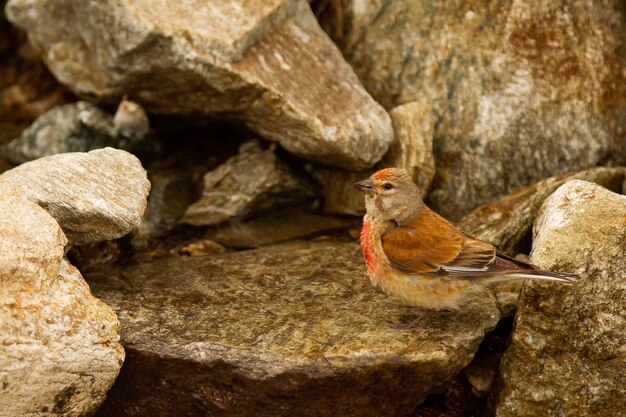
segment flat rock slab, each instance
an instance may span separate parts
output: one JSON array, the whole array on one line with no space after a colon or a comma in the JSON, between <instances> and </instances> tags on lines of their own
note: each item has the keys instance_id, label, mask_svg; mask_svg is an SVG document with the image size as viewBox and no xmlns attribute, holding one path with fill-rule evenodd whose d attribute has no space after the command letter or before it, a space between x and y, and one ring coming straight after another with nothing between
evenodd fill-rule
<instances>
[{"instance_id":1,"label":"flat rock slab","mask_svg":"<svg viewBox=\"0 0 626 417\"><path fill-rule=\"evenodd\" d=\"M296 242L211 257L165 257L88 277L94 293L117 311L122 327L122 338L129 357L99 416L170 416L174 415L267 416L404 416L421 402L432 388L454 377L472 358L485 334L496 325L500 315L493 298L486 293L473 301L463 313L435 317L425 321L421 327L409 330L396 329L391 323L415 318L415 309L398 306L395 301L373 288L365 274L362 256L356 243L328 241Z\"/></svg>"}]
</instances>

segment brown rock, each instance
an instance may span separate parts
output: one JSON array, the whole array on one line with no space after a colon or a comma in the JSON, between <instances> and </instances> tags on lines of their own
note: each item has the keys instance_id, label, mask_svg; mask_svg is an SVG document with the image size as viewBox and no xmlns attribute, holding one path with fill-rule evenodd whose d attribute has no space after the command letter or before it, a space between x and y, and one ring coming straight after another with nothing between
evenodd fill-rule
<instances>
[{"instance_id":1,"label":"brown rock","mask_svg":"<svg viewBox=\"0 0 626 417\"><path fill-rule=\"evenodd\" d=\"M346 2L344 54L370 93L389 110L399 104L417 100L431 103L435 121L434 146L438 167L430 198L434 208L448 218L459 219L473 208L521 187L551 176L578 171L609 162L626 163L624 98L626 94L623 47L626 43L626 10L622 0L584 1L580 0L535 2L530 0L469 2L458 0L448 1L379 0Z\"/></svg>"},{"instance_id":2,"label":"brown rock","mask_svg":"<svg viewBox=\"0 0 626 417\"><path fill-rule=\"evenodd\" d=\"M365 210L363 194L352 187L353 183L367 178L376 170L388 167L397 167L406 169L423 192L427 194L435 173L435 162L433 154L432 140L433 122L430 106L417 102L411 102L397 107L390 111L395 137L388 151L380 162L372 169L365 171L348 171L329 168L320 168L315 171L314 175L322 185L325 199L324 210L330 213L357 215L363 214Z\"/></svg>"},{"instance_id":3,"label":"brown rock","mask_svg":"<svg viewBox=\"0 0 626 417\"><path fill-rule=\"evenodd\" d=\"M28 32L29 38L58 79L78 94L112 102L127 94L151 112L184 115L233 114L264 137L278 142L289 151L303 157L358 170L369 167L381 159L393 137L389 116L367 93L341 54L319 27L306 0L232 0L211 4L196 0L189 0L165 3L146 0L128 0L93 3L68 0L40 1L10 0L7 5L7 16L14 24Z\"/></svg>"},{"instance_id":4,"label":"brown rock","mask_svg":"<svg viewBox=\"0 0 626 417\"><path fill-rule=\"evenodd\" d=\"M415 318L414 309L398 306L395 301L373 288L365 274L363 259L357 244L328 240L316 242L296 242L222 255L185 258L171 256L130 265L124 269L89 279L95 293L118 311L122 326L122 337L129 356L124 368L98 415L119 417L168 415L247 416L390 416L405 415L421 402L432 388L452 378L470 361L485 333L494 327L500 316L492 298L486 293L470 305L467 311L426 321L422 327L410 330L399 330L389 323Z\"/></svg>"},{"instance_id":5,"label":"brown rock","mask_svg":"<svg viewBox=\"0 0 626 417\"><path fill-rule=\"evenodd\" d=\"M1 416L81 416L90 414L98 407L119 372L125 354L119 342L119 322L111 309L93 297L77 269L63 259L65 245L67 241L56 221L43 209L26 199L19 192L4 181L0 179L0 387Z\"/></svg>"},{"instance_id":6,"label":"brown rock","mask_svg":"<svg viewBox=\"0 0 626 417\"><path fill-rule=\"evenodd\" d=\"M546 409L559 416L595 415L599 417L624 415L626 400L626 333L626 293L623 289L626 285L626 197L615 194L597 185L585 181L573 180L562 186L545 201L534 227L534 240L531 261L544 269L567 271L580 274L581 280L571 287L534 283L526 286L510 343L501 365L501 385L497 395L496 416L545 416Z\"/></svg>"},{"instance_id":7,"label":"brown rock","mask_svg":"<svg viewBox=\"0 0 626 417\"><path fill-rule=\"evenodd\" d=\"M263 149L258 141L251 141L242 145L238 154L204 176L204 188L201 198L189 207L182 219L183 222L197 226L216 225L227 220L238 219L273 210L285 206L295 204L314 197L311 185L303 179L291 172L288 166L275 155L273 151Z\"/></svg>"},{"instance_id":8,"label":"brown rock","mask_svg":"<svg viewBox=\"0 0 626 417\"><path fill-rule=\"evenodd\" d=\"M538 211L543 203L555 190L568 181L575 179L583 180L596 183L615 192L619 192L622 181L626 179L626 168L617 167L615 168L596 168L574 174L553 177L523 188L507 196L477 208L458 223L458 227L464 231L493 244L501 251L513 255L522 250L526 250L520 246L527 243L525 238L530 233Z\"/></svg>"}]
</instances>

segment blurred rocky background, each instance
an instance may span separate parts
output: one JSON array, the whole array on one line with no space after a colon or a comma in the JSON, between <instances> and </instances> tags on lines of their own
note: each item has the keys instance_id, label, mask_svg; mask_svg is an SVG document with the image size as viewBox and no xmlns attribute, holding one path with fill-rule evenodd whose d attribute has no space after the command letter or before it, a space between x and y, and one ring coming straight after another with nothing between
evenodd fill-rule
<instances>
[{"instance_id":1,"label":"blurred rocky background","mask_svg":"<svg viewBox=\"0 0 626 417\"><path fill-rule=\"evenodd\" d=\"M626 33L626 5L622 0L568 1L285 0L163 1L139 0L12 0L0 2L0 416L405 416L409 417L626 416ZM425 193L427 204L466 231L540 267L580 274L581 280L570 289L544 283L506 285L484 294L458 313L429 319L413 330L394 326L420 313L402 306L370 286L357 242L364 203L352 184L389 165L405 168Z\"/></svg>"}]
</instances>

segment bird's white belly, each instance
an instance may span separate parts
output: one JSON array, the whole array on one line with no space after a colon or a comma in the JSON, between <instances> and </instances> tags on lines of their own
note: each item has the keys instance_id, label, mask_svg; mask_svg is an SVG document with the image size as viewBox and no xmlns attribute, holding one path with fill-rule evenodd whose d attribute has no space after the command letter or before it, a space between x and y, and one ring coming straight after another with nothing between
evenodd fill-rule
<instances>
[{"instance_id":1,"label":"bird's white belly","mask_svg":"<svg viewBox=\"0 0 626 417\"><path fill-rule=\"evenodd\" d=\"M454 280L438 277L433 277L413 276L396 272L387 272L384 276L377 280L379 285L385 293L397 299L403 304L431 309L443 309L458 310L464 298L471 289L471 285L466 281Z\"/></svg>"}]
</instances>

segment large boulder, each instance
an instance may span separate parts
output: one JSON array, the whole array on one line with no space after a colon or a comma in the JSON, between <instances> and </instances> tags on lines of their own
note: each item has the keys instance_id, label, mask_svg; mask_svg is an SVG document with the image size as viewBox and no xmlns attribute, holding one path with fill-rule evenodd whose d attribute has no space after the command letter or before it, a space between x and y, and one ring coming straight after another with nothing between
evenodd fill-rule
<instances>
[{"instance_id":1,"label":"large boulder","mask_svg":"<svg viewBox=\"0 0 626 417\"><path fill-rule=\"evenodd\" d=\"M458 0L441 2L405 0L347 1L345 20L344 54L370 93L388 109L402 103L417 100L431 103L435 119L434 146L438 167L430 199L435 209L447 217L458 219L475 207L520 187L551 176L584 169L611 161L626 162L626 115L623 98L626 94L626 74L623 70L626 39L626 11L623 1L550 0L541 2L522 0L469 2Z\"/></svg>"},{"instance_id":2,"label":"large boulder","mask_svg":"<svg viewBox=\"0 0 626 417\"><path fill-rule=\"evenodd\" d=\"M54 75L77 94L115 102L125 93L140 103L150 112L194 116L220 113L236 116L265 138L277 141L286 149L303 157L355 169L370 167L382 157L393 137L389 116L367 93L339 51L320 28L306 0L265 0L257 2L234 0L207 3L199 0L156 2L149 0L111 0L96 3L67 0L10 0L6 8L8 19L28 33L29 40L40 53Z\"/></svg>"},{"instance_id":3,"label":"large boulder","mask_svg":"<svg viewBox=\"0 0 626 417\"><path fill-rule=\"evenodd\" d=\"M89 288L78 271L63 259L66 239L56 221L43 209L27 199L16 189L0 179L0 387L0 416L81 416L91 414L104 399L106 393L117 376L124 358L124 352L119 342L119 322L111 309L91 295Z\"/></svg>"},{"instance_id":4,"label":"large boulder","mask_svg":"<svg viewBox=\"0 0 626 417\"><path fill-rule=\"evenodd\" d=\"M548 409L555 415L567 417L590 415L601 417L624 416L626 400L626 290L626 197L611 192L597 185L582 180L573 180L562 186L545 201L534 227L534 240L531 261L542 268L581 274L581 279L573 286L557 286L553 284L533 283L524 289L511 340L501 364L501 379L496 406L496 416L545 416Z\"/></svg>"},{"instance_id":5,"label":"large boulder","mask_svg":"<svg viewBox=\"0 0 626 417\"><path fill-rule=\"evenodd\" d=\"M366 275L363 259L357 244L326 240L314 242L295 242L229 254L195 257L167 256L131 264L122 269L86 276L95 294L116 310L122 324L122 339L128 355L125 366L97 416L205 415L210 416L405 416L437 386L454 377L471 360L486 332L495 327L500 315L489 293L482 294L461 313L426 319L419 328L400 330L393 324L415 318L416 310L398 306L397 302L372 287Z\"/></svg>"},{"instance_id":6,"label":"large boulder","mask_svg":"<svg viewBox=\"0 0 626 417\"><path fill-rule=\"evenodd\" d=\"M85 153L69 153L50 156L26 163L3 173L0 178L20 189L25 197L45 208L60 224L71 245L118 238L136 229L140 222L147 203L147 197L150 187L146 172L137 158L128 152L110 148L104 148Z\"/></svg>"}]
</instances>

